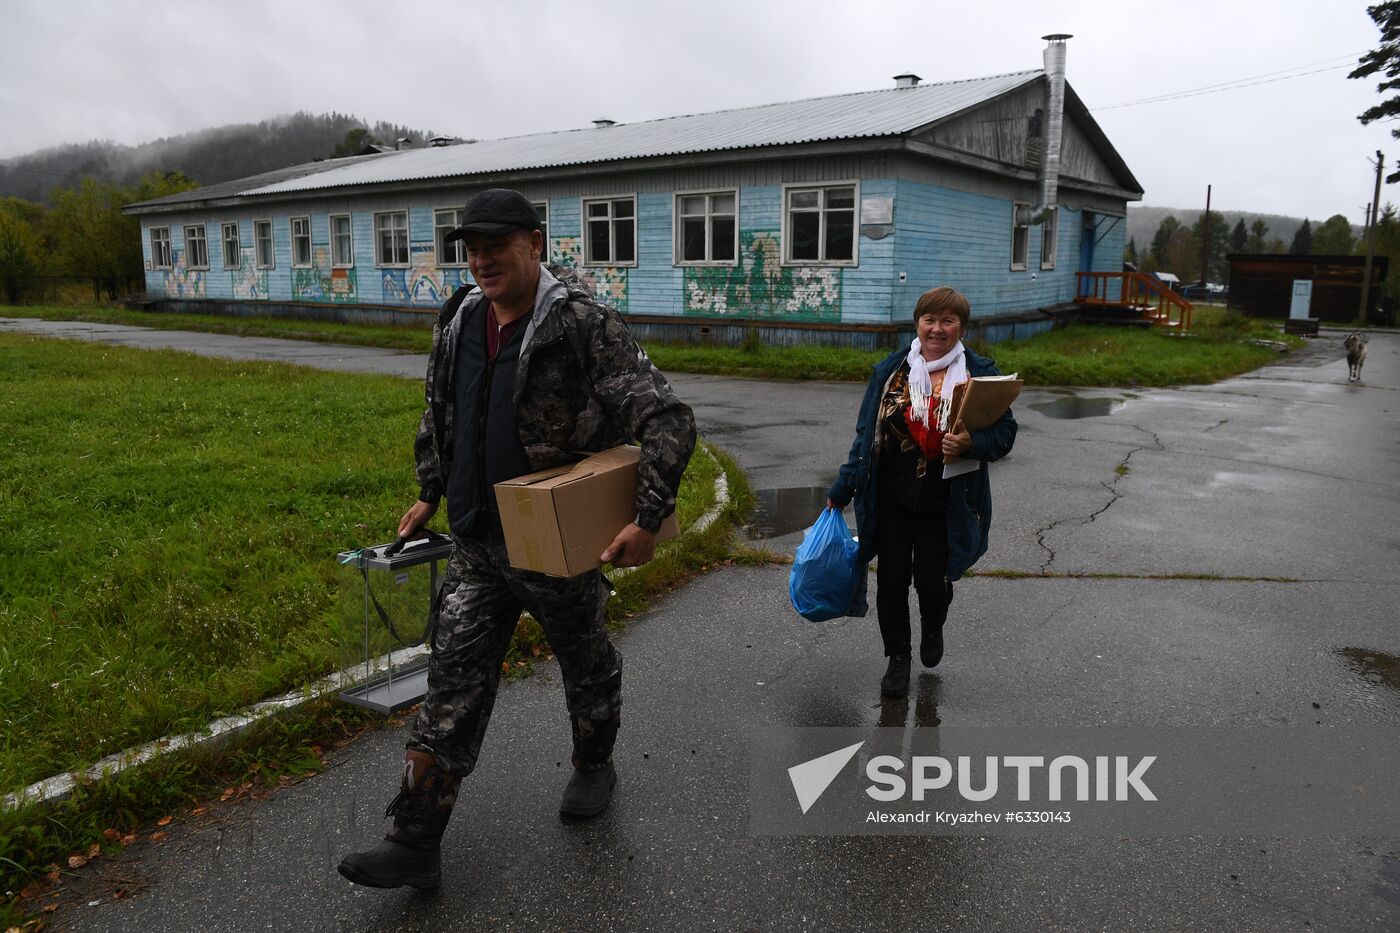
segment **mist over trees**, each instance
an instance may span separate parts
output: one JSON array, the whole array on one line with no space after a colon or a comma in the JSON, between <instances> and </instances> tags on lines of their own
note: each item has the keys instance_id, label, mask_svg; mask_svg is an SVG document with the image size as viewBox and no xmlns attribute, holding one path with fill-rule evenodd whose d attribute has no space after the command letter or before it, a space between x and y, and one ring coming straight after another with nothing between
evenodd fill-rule
<instances>
[{"instance_id":1,"label":"mist over trees","mask_svg":"<svg viewBox=\"0 0 1400 933\"><path fill-rule=\"evenodd\" d=\"M0 163L0 300L17 304L33 294L40 276L66 276L89 280L95 301L115 299L142 286L144 272L139 219L121 214L121 206L297 164L361 152L369 144L408 138L420 144L433 134L383 122L371 126L353 115L299 113L253 124L230 125L130 147L102 141L56 147Z\"/></svg>"},{"instance_id":2,"label":"mist over trees","mask_svg":"<svg viewBox=\"0 0 1400 933\"><path fill-rule=\"evenodd\" d=\"M47 149L0 162L0 196L18 197L31 201L46 201L55 189L75 186L85 178L122 185L135 185L148 173L177 171L204 186L329 157L357 130L365 140L383 140L390 144L404 136L420 143L433 134L381 121L372 125L353 115L334 113L317 115L301 112L250 124L228 125L132 146L97 140Z\"/></svg>"}]
</instances>

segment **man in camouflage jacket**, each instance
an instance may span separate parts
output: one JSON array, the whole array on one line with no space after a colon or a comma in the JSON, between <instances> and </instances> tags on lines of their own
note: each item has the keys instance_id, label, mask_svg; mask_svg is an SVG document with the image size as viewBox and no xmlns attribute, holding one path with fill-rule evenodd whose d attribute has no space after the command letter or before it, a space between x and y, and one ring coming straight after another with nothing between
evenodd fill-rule
<instances>
[{"instance_id":1,"label":"man in camouflage jacket","mask_svg":"<svg viewBox=\"0 0 1400 933\"><path fill-rule=\"evenodd\" d=\"M400 521L400 538L416 534L446 496L454 544L432 638L427 695L413 725L399 794L389 808L395 826L375 849L346 856L339 872L353 882L372 886L434 888L440 884L439 845L462 778L474 769L498 687L502 664L522 608L539 622L560 665L572 730L574 772L560 803L561 817L588 818L605 810L617 777L610 757L620 721L622 663L603 626L608 584L598 570L563 580L510 567L491 483L566 463L624 443L641 443L636 518L599 556L615 566L634 566L651 559L660 522L674 511L676 493L696 440L693 416L635 341L617 311L597 301L569 270L539 263L544 246L535 209L519 192L491 188L468 201L461 226L447 238L466 240L469 267L478 287L461 289L446 302L436 322L425 387L427 405L414 444L419 500Z\"/></svg>"}]
</instances>

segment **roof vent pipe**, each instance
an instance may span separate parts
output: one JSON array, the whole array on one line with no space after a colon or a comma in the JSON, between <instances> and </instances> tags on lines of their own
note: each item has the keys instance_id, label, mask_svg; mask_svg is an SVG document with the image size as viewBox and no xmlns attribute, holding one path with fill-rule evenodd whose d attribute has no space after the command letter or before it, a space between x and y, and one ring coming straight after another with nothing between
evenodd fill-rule
<instances>
[{"instance_id":1,"label":"roof vent pipe","mask_svg":"<svg viewBox=\"0 0 1400 933\"><path fill-rule=\"evenodd\" d=\"M1065 41L1073 36L1067 34L1052 34L1042 37L1048 43L1044 51L1044 63L1047 80L1047 97L1044 156L1042 160L1039 180L1040 188L1037 204L1030 208L1022 208L1017 220L1024 224L1039 224L1057 207L1057 191L1062 139L1065 87L1066 54Z\"/></svg>"},{"instance_id":2,"label":"roof vent pipe","mask_svg":"<svg viewBox=\"0 0 1400 933\"><path fill-rule=\"evenodd\" d=\"M912 73L906 73L894 76L894 80L896 83L896 88L905 88L917 86L921 80L921 77Z\"/></svg>"},{"instance_id":3,"label":"roof vent pipe","mask_svg":"<svg viewBox=\"0 0 1400 933\"><path fill-rule=\"evenodd\" d=\"M595 127L603 129L612 127L616 125L615 121L608 119L599 119L592 121Z\"/></svg>"}]
</instances>

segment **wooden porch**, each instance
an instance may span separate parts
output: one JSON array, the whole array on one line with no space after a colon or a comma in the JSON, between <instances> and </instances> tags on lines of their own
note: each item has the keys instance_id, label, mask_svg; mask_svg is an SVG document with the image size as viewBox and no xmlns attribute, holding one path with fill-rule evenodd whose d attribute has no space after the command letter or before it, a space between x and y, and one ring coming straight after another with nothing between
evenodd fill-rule
<instances>
[{"instance_id":1,"label":"wooden porch","mask_svg":"<svg viewBox=\"0 0 1400 933\"><path fill-rule=\"evenodd\" d=\"M1102 319L1162 326L1187 331L1191 324L1192 304L1151 276L1140 272L1078 272L1075 303L1086 308L1100 309L1109 313Z\"/></svg>"}]
</instances>

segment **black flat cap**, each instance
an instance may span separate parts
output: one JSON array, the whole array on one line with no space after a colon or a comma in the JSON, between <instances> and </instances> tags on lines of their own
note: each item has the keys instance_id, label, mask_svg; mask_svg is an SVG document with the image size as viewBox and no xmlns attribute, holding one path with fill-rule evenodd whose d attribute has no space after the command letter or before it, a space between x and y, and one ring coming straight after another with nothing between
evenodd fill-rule
<instances>
[{"instance_id":1,"label":"black flat cap","mask_svg":"<svg viewBox=\"0 0 1400 933\"><path fill-rule=\"evenodd\" d=\"M474 233L490 235L502 235L517 230L533 230L542 229L543 225L534 207L524 195L512 189L492 188L480 192L468 200L464 208L462 224L444 237L444 242L453 242Z\"/></svg>"}]
</instances>

